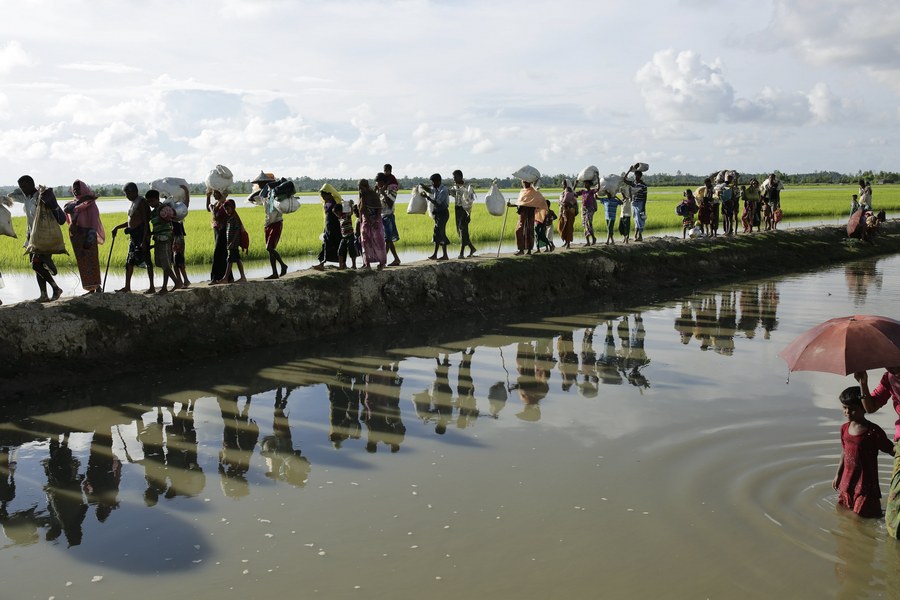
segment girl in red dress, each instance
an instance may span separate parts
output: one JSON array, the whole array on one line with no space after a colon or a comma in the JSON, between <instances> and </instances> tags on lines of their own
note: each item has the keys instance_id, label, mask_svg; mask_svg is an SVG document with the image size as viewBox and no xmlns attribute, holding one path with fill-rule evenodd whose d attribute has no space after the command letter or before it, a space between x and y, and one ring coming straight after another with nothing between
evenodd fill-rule
<instances>
[{"instance_id":1,"label":"girl in red dress","mask_svg":"<svg viewBox=\"0 0 900 600\"><path fill-rule=\"evenodd\" d=\"M879 450L894 456L894 447L881 427L865 419L865 410L862 405L861 392L859 386L852 386L841 392L840 399L847 422L843 424L841 430L842 457L832 486L838 493L838 504L851 510L862 517L880 518L882 514L877 458Z\"/></svg>"}]
</instances>

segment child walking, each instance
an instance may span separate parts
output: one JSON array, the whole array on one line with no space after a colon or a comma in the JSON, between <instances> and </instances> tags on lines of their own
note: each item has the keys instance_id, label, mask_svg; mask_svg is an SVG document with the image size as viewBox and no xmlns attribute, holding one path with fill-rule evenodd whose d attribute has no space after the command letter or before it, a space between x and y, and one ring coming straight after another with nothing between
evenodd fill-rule
<instances>
[{"instance_id":1,"label":"child walking","mask_svg":"<svg viewBox=\"0 0 900 600\"><path fill-rule=\"evenodd\" d=\"M596 238L593 226L593 219L598 207L596 198L598 191L596 188L591 187L592 182L584 182L584 187L580 193L582 201L582 221L583 229L586 241L585 245L590 246L596 243Z\"/></svg>"},{"instance_id":2,"label":"child walking","mask_svg":"<svg viewBox=\"0 0 900 600\"><path fill-rule=\"evenodd\" d=\"M882 428L866 419L862 399L860 387L852 386L845 389L839 396L847 422L842 425L841 432L842 455L832 487L838 492L838 504L852 511L862 517L878 518L882 516L881 497L877 459L879 451L894 456L894 447Z\"/></svg>"},{"instance_id":3,"label":"child walking","mask_svg":"<svg viewBox=\"0 0 900 600\"><path fill-rule=\"evenodd\" d=\"M614 244L615 225L618 206L622 204L621 200L611 193L607 192L605 197L600 200L604 207L605 216L607 228L607 234L606 245Z\"/></svg>"},{"instance_id":4,"label":"child walking","mask_svg":"<svg viewBox=\"0 0 900 600\"><path fill-rule=\"evenodd\" d=\"M693 218L698 209L696 200L691 189L685 189L683 194L684 198L681 204L682 206L681 212L683 232L683 239L686 239L688 231L692 229L694 225Z\"/></svg>"},{"instance_id":5,"label":"child walking","mask_svg":"<svg viewBox=\"0 0 900 600\"><path fill-rule=\"evenodd\" d=\"M339 264L339 269L347 269L347 256L349 255L352 261L352 270L357 268L356 261L358 254L356 240L356 232L353 221L353 215L356 208L351 201L344 201L343 203L337 204L333 210L334 214L338 217L340 223L341 233L341 240L338 248Z\"/></svg>"}]
</instances>

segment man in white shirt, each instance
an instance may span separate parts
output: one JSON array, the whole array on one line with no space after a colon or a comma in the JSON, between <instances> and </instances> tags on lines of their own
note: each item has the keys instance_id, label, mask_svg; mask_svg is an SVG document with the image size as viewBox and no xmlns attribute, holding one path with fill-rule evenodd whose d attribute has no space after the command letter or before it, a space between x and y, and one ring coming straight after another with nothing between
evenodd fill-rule
<instances>
[{"instance_id":1,"label":"man in white shirt","mask_svg":"<svg viewBox=\"0 0 900 600\"><path fill-rule=\"evenodd\" d=\"M14 194L9 195L13 200L23 203L26 215L27 231L25 246L29 246L31 240L38 203L43 204L43 210L50 210L58 224L62 226L66 221L65 215L59 205L51 189L43 187L39 190L36 186L33 178L28 175L24 175L17 180L21 194ZM40 254L32 252L29 255L32 268L35 272L37 281L41 292L37 302L48 302L57 300L61 295L63 290L57 285L53 277L58 272L50 254ZM52 296L48 296L47 289L48 284L53 291Z\"/></svg>"},{"instance_id":2,"label":"man in white shirt","mask_svg":"<svg viewBox=\"0 0 900 600\"><path fill-rule=\"evenodd\" d=\"M469 233L469 224L471 220L471 212L476 197L474 189L472 185L466 183L463 178L463 174L461 170L453 170L454 185L450 188L449 193L454 197L456 228L460 238L460 248L459 259L465 258L464 251L467 246L469 249L468 257L473 256L476 251L476 247L472 244Z\"/></svg>"}]
</instances>

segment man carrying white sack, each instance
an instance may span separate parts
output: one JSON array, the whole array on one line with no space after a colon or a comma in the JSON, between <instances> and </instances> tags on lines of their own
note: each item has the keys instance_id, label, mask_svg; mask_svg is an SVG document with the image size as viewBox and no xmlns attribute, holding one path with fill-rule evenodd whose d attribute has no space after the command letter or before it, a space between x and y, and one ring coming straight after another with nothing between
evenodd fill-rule
<instances>
[{"instance_id":1,"label":"man carrying white sack","mask_svg":"<svg viewBox=\"0 0 900 600\"><path fill-rule=\"evenodd\" d=\"M272 274L264 279L277 279L287 274L288 267L277 250L283 227L283 216L276 198L274 175L261 172L254 182L260 188L248 197L248 201L264 208L265 212L264 231L266 243L266 247L269 257Z\"/></svg>"},{"instance_id":2,"label":"man carrying white sack","mask_svg":"<svg viewBox=\"0 0 900 600\"><path fill-rule=\"evenodd\" d=\"M474 189L472 185L465 182L462 171L458 169L453 171L454 185L449 189L449 194L454 197L456 227L460 240L460 248L459 259L465 258L464 249L469 248L468 257L475 255L476 248L471 241L469 231L469 225L471 221L471 212L476 198Z\"/></svg>"}]
</instances>

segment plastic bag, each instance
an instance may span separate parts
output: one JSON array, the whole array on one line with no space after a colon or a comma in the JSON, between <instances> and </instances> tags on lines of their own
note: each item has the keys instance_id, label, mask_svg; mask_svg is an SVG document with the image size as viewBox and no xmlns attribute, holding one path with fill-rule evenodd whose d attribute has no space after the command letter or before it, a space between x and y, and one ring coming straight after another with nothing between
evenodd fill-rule
<instances>
[{"instance_id":1,"label":"plastic bag","mask_svg":"<svg viewBox=\"0 0 900 600\"><path fill-rule=\"evenodd\" d=\"M588 182L588 183L596 181L599 177L599 169L595 166L591 165L591 166L586 167L578 174L577 182Z\"/></svg>"},{"instance_id":2,"label":"plastic bag","mask_svg":"<svg viewBox=\"0 0 900 600\"><path fill-rule=\"evenodd\" d=\"M649 170L649 165L646 163L638 162L633 165L632 170L641 172L645 172Z\"/></svg>"},{"instance_id":3,"label":"plastic bag","mask_svg":"<svg viewBox=\"0 0 900 600\"><path fill-rule=\"evenodd\" d=\"M277 202L278 208L279 211L284 214L289 214L294 212L298 210L300 205L299 199L295 196L289 196L289 197L282 199Z\"/></svg>"},{"instance_id":4,"label":"plastic bag","mask_svg":"<svg viewBox=\"0 0 900 600\"><path fill-rule=\"evenodd\" d=\"M488 193L485 197L485 203L488 211L491 215L498 216L503 216L506 210L506 199L498 187L496 179L494 180Z\"/></svg>"},{"instance_id":5,"label":"plastic bag","mask_svg":"<svg viewBox=\"0 0 900 600\"><path fill-rule=\"evenodd\" d=\"M214 169L209 172L205 182L208 189L215 190L221 192L225 192L229 190L233 184L233 175L229 168L222 165L217 165Z\"/></svg>"},{"instance_id":6,"label":"plastic bag","mask_svg":"<svg viewBox=\"0 0 900 600\"><path fill-rule=\"evenodd\" d=\"M31 235L27 249L28 253L43 254L68 254L60 224L54 215L52 210L46 207L42 202L38 202L34 219Z\"/></svg>"},{"instance_id":7,"label":"plastic bag","mask_svg":"<svg viewBox=\"0 0 900 600\"><path fill-rule=\"evenodd\" d=\"M541 175L539 171L534 167L529 165L525 165L513 173L512 176L529 183L535 183L540 179Z\"/></svg>"},{"instance_id":8,"label":"plastic bag","mask_svg":"<svg viewBox=\"0 0 900 600\"><path fill-rule=\"evenodd\" d=\"M180 222L184 220L188 213L188 208L186 204L182 202L169 198L162 203L173 210L167 221L168 220Z\"/></svg>"},{"instance_id":9,"label":"plastic bag","mask_svg":"<svg viewBox=\"0 0 900 600\"><path fill-rule=\"evenodd\" d=\"M412 195L407 207L407 214L427 214L429 202L421 192L421 187L418 185L412 189Z\"/></svg>"},{"instance_id":10,"label":"plastic bag","mask_svg":"<svg viewBox=\"0 0 900 600\"><path fill-rule=\"evenodd\" d=\"M7 207L1 204L0 205L0 235L4 235L15 238L17 237L11 221L11 214Z\"/></svg>"},{"instance_id":11,"label":"plastic bag","mask_svg":"<svg viewBox=\"0 0 900 600\"><path fill-rule=\"evenodd\" d=\"M151 189L158 191L164 198L169 198L186 203L189 199L187 198L184 190L181 186L187 187L187 181L181 178L171 177L157 179L151 183Z\"/></svg>"}]
</instances>

